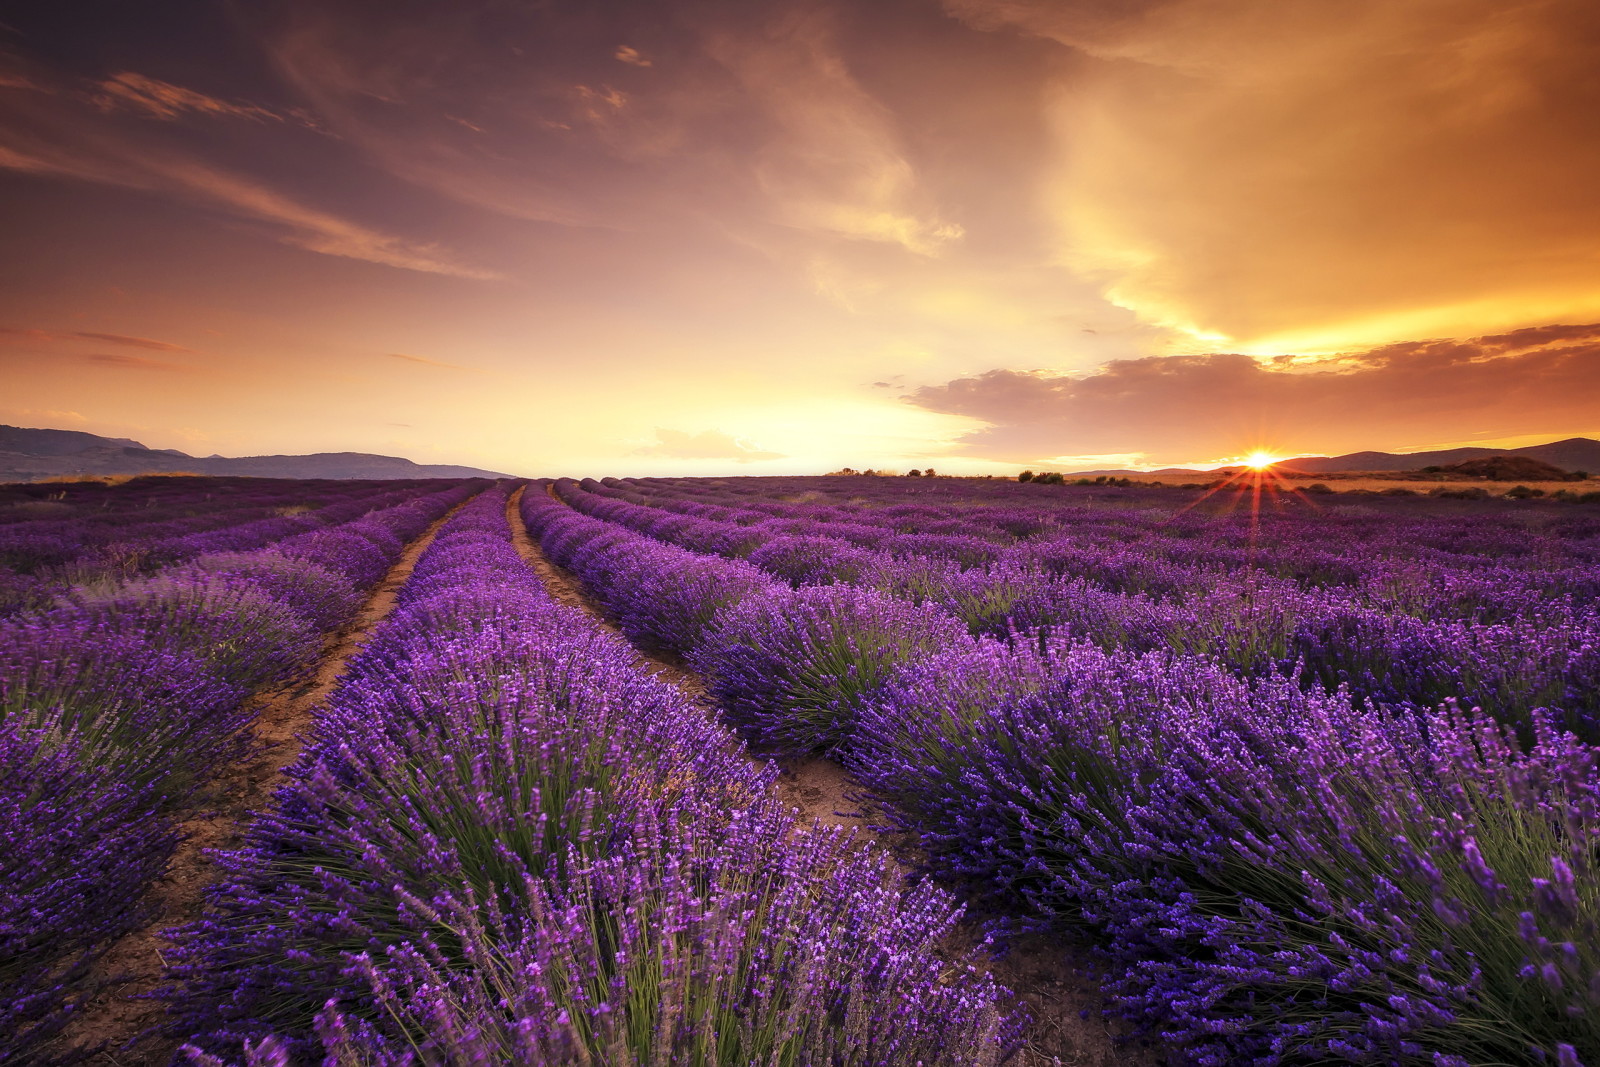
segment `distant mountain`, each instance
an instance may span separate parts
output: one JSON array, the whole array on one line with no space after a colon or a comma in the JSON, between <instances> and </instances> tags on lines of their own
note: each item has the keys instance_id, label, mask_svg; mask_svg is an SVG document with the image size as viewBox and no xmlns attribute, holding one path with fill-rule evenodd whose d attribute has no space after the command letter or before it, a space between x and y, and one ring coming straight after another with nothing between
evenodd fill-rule
<instances>
[{"instance_id":1,"label":"distant mountain","mask_svg":"<svg viewBox=\"0 0 1600 1067\"><path fill-rule=\"evenodd\" d=\"M127 474L189 472L207 475L343 479L498 478L511 476L465 466L417 464L405 458L350 452L229 458L218 456L194 457L175 449L150 449L135 440L110 438L79 431L25 428L0 425L0 481L23 482L70 474Z\"/></svg>"},{"instance_id":2,"label":"distant mountain","mask_svg":"<svg viewBox=\"0 0 1600 1067\"><path fill-rule=\"evenodd\" d=\"M1441 466L1498 456L1527 457L1567 471L1582 470L1600 474L1600 441L1586 438L1571 438L1545 444L1509 449L1476 446L1406 454L1379 452L1361 452L1332 457L1308 457L1285 461L1284 467L1309 473L1327 473L1351 471L1408 471L1430 466Z\"/></svg>"},{"instance_id":3,"label":"distant mountain","mask_svg":"<svg viewBox=\"0 0 1600 1067\"><path fill-rule=\"evenodd\" d=\"M1550 443L1519 448L1493 448L1477 446L1404 454L1370 451L1359 452L1332 457L1304 457L1286 460L1280 465L1285 469L1308 473L1414 471L1430 466L1442 466L1499 456L1524 457L1544 463L1568 472L1580 470L1600 475L1600 441L1587 438L1571 438ZM1103 469L1073 472L1071 476L1123 476L1135 474L1197 478L1242 468L1234 466L1206 470L1171 468L1145 472Z\"/></svg>"},{"instance_id":4,"label":"distant mountain","mask_svg":"<svg viewBox=\"0 0 1600 1067\"><path fill-rule=\"evenodd\" d=\"M35 429L0 425L0 453L17 453L39 457L72 455L92 448L109 447L144 449L144 445L129 439L114 439L80 431L53 429Z\"/></svg>"}]
</instances>

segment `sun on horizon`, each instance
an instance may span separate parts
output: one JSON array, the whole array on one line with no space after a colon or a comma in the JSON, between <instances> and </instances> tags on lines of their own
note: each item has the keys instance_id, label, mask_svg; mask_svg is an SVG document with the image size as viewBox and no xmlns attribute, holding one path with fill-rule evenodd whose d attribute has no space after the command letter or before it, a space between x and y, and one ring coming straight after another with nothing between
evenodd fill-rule
<instances>
[{"instance_id":1,"label":"sun on horizon","mask_svg":"<svg viewBox=\"0 0 1600 1067\"><path fill-rule=\"evenodd\" d=\"M1281 458L1265 451L1257 450L1249 453L1244 460L1245 466L1257 471L1262 471L1280 462Z\"/></svg>"}]
</instances>

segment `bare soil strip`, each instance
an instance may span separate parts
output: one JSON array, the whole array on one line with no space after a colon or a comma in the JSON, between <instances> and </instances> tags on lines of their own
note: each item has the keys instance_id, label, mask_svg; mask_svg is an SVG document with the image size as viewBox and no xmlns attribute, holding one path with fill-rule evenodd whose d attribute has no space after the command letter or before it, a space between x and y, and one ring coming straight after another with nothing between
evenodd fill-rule
<instances>
[{"instance_id":1,"label":"bare soil strip","mask_svg":"<svg viewBox=\"0 0 1600 1067\"><path fill-rule=\"evenodd\" d=\"M306 681L256 694L249 702L259 710L251 729L256 743L249 757L227 768L201 791L196 812L179 826L183 837L162 879L151 888L149 898L157 913L152 923L121 938L96 964L95 978L127 977L86 1002L63 1036L64 1043L77 1049L106 1046L91 1062L119 1067L152 1067L169 1064L179 1043L159 1034L141 1035L164 1020L163 1002L139 997L161 985L166 930L200 917L204 890L218 875L209 851L241 847L253 813L269 805L282 771L300 755L313 710L334 688L348 663L395 606L397 596L424 549L462 504L452 509L406 547L398 561L373 591L351 622L325 639L323 653Z\"/></svg>"},{"instance_id":2,"label":"bare soil strip","mask_svg":"<svg viewBox=\"0 0 1600 1067\"><path fill-rule=\"evenodd\" d=\"M1056 940L1040 937L1019 938L1004 957L990 961L989 971L1025 1004L1032 1019L1025 1047L1014 1062L1021 1067L1146 1067L1162 1062L1154 1051L1116 1040L1121 1028L1099 1016L1101 995L1096 985L1073 964L1083 958ZM913 867L914 845L890 833L871 834L876 813L854 798L860 789L843 767L822 757L798 761L778 760L782 773L777 785L781 801L799 811L803 825L813 822L860 829L859 841L878 840L909 875ZM525 487L514 493L506 508L515 546L557 601L584 610L599 627L621 634L619 629L588 594L576 576L548 560L521 520L518 506ZM699 704L709 700L704 682L676 660L635 649L642 666L678 687ZM963 923L957 939L973 945L982 937L975 923Z\"/></svg>"}]
</instances>

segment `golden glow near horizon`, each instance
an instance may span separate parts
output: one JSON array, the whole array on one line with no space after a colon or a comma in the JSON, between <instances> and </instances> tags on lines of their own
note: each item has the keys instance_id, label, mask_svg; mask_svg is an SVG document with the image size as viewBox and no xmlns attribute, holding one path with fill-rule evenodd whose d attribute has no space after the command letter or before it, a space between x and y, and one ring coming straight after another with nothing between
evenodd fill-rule
<instances>
[{"instance_id":1,"label":"golden glow near horizon","mask_svg":"<svg viewBox=\"0 0 1600 1067\"><path fill-rule=\"evenodd\" d=\"M1271 467L1281 460L1268 452L1257 450L1248 454L1245 460L1245 465L1258 471Z\"/></svg>"},{"instance_id":2,"label":"golden glow near horizon","mask_svg":"<svg viewBox=\"0 0 1600 1067\"><path fill-rule=\"evenodd\" d=\"M521 473L750 474L929 467L952 473L1183 466L1269 440L1273 456L1423 449L1600 435L1600 289L1592 284L1600 211L1588 177L1600 169L1597 21L1587 0L1310 3L1297 0L1167 0L1155 6L1011 0L873 6L836 0L706 1L683 11L644 4L426 2L380 16L357 0L272 0L273 16L201 24L189 5L117 7L84 21L60 5L32 5L0 31L0 192L10 207L0 299L0 423L83 429L204 455L363 450Z\"/></svg>"}]
</instances>

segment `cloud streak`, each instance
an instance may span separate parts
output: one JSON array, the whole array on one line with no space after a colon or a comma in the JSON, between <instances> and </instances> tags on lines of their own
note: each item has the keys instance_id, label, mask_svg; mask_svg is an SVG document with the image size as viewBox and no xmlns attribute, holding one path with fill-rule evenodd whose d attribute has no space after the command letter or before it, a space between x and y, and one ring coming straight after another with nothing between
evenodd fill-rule
<instances>
[{"instance_id":1,"label":"cloud streak","mask_svg":"<svg viewBox=\"0 0 1600 1067\"><path fill-rule=\"evenodd\" d=\"M982 30L1023 29L1091 58L1057 83L1049 110L1060 159L1044 182L1065 262L1100 282L1111 299L1151 322L1257 351L1328 351L1419 336L1454 335L1600 315L1593 250L1600 241L1600 206L1589 177L1600 171L1600 142L1592 134L1600 105L1600 9L1585 0L1347 0L1138 0L1125 4L1062 4L1052 0L947 0L948 9Z\"/></svg>"},{"instance_id":2,"label":"cloud streak","mask_svg":"<svg viewBox=\"0 0 1600 1067\"><path fill-rule=\"evenodd\" d=\"M376 27L353 5L329 3L305 8L270 45L278 68L340 135L360 145L393 174L456 199L511 216L572 226L645 229L711 217L742 235L773 226L820 239L882 243L933 257L963 238L963 226L942 213L911 160L893 113L852 73L835 38L836 10L829 4L765 5L740 9L694 3L673 14L625 3L604 22L554 8L524 10L513 21L520 39L570 42L567 47L536 55L484 56L473 31L483 12L469 3L431 10L416 21ZM440 84L434 72L470 57L472 85ZM621 24L648 38L652 47L614 41ZM600 71L582 58L590 48L617 61ZM485 128L502 134L493 145L465 135Z\"/></svg>"},{"instance_id":3,"label":"cloud streak","mask_svg":"<svg viewBox=\"0 0 1600 1067\"><path fill-rule=\"evenodd\" d=\"M156 351L182 353L189 353L193 350L180 345L142 337L118 334L77 331L72 334L73 337L106 342Z\"/></svg>"},{"instance_id":4,"label":"cloud streak","mask_svg":"<svg viewBox=\"0 0 1600 1067\"><path fill-rule=\"evenodd\" d=\"M168 372L191 372L193 368L180 364L122 353L95 353L80 357L83 361L98 365L129 369Z\"/></svg>"},{"instance_id":5,"label":"cloud streak","mask_svg":"<svg viewBox=\"0 0 1600 1067\"><path fill-rule=\"evenodd\" d=\"M130 110L151 118L173 121L189 114L250 120L282 122L285 118L275 111L249 103L234 103L130 71L125 71L99 82L91 98L97 106L107 111Z\"/></svg>"},{"instance_id":6,"label":"cloud streak","mask_svg":"<svg viewBox=\"0 0 1600 1067\"><path fill-rule=\"evenodd\" d=\"M710 38L710 54L729 69L762 108L771 135L754 160L757 181L786 225L853 239L894 244L920 255L933 256L965 234L961 224L940 217L921 186L901 143L893 113L863 88L841 57L828 20L817 8L790 14L762 37L718 35Z\"/></svg>"},{"instance_id":7,"label":"cloud streak","mask_svg":"<svg viewBox=\"0 0 1600 1067\"><path fill-rule=\"evenodd\" d=\"M468 369L460 365L405 353L392 352L385 354L390 358L412 363L436 368L458 370L464 370Z\"/></svg>"},{"instance_id":8,"label":"cloud streak","mask_svg":"<svg viewBox=\"0 0 1600 1067\"><path fill-rule=\"evenodd\" d=\"M40 92L0 93L0 169L67 178L148 192L224 211L234 217L268 225L280 242L318 253L415 271L482 280L498 278L498 273L462 264L438 245L412 241L312 207L263 183L198 160L159 141L144 138L78 102L73 91L55 88ZM232 114L231 105L214 102L220 110L209 110L200 103L211 98L171 86L164 96L153 89L167 84L146 79L135 83L147 93L140 97L164 112L154 117L177 117L183 108L214 114Z\"/></svg>"},{"instance_id":9,"label":"cloud streak","mask_svg":"<svg viewBox=\"0 0 1600 1067\"><path fill-rule=\"evenodd\" d=\"M658 427L655 431L656 443L635 450L634 455L696 460L710 460L727 459L742 463L787 458L782 454L764 450L721 431L709 430L695 434Z\"/></svg>"},{"instance_id":10,"label":"cloud streak","mask_svg":"<svg viewBox=\"0 0 1600 1067\"><path fill-rule=\"evenodd\" d=\"M1399 343L1345 356L1307 361L1290 355L1264 360L1237 353L1114 360L1090 375L1075 377L1003 369L916 390L906 401L929 411L974 417L988 424L960 438L962 454L1018 462L1036 462L1064 455L1146 454L1153 463L1184 463L1243 454L1257 447L1281 453L1332 454L1375 447L1411 450L1461 443L1474 430L1489 436L1593 434L1600 428L1594 397L1600 394L1600 324L1535 328L1463 341L1440 340Z\"/></svg>"},{"instance_id":11,"label":"cloud streak","mask_svg":"<svg viewBox=\"0 0 1600 1067\"><path fill-rule=\"evenodd\" d=\"M176 353L193 353L193 349L177 344L144 337L111 333L83 331L54 332L38 328L0 327L0 343L19 344L45 344L83 340L108 343L154 351Z\"/></svg>"}]
</instances>

